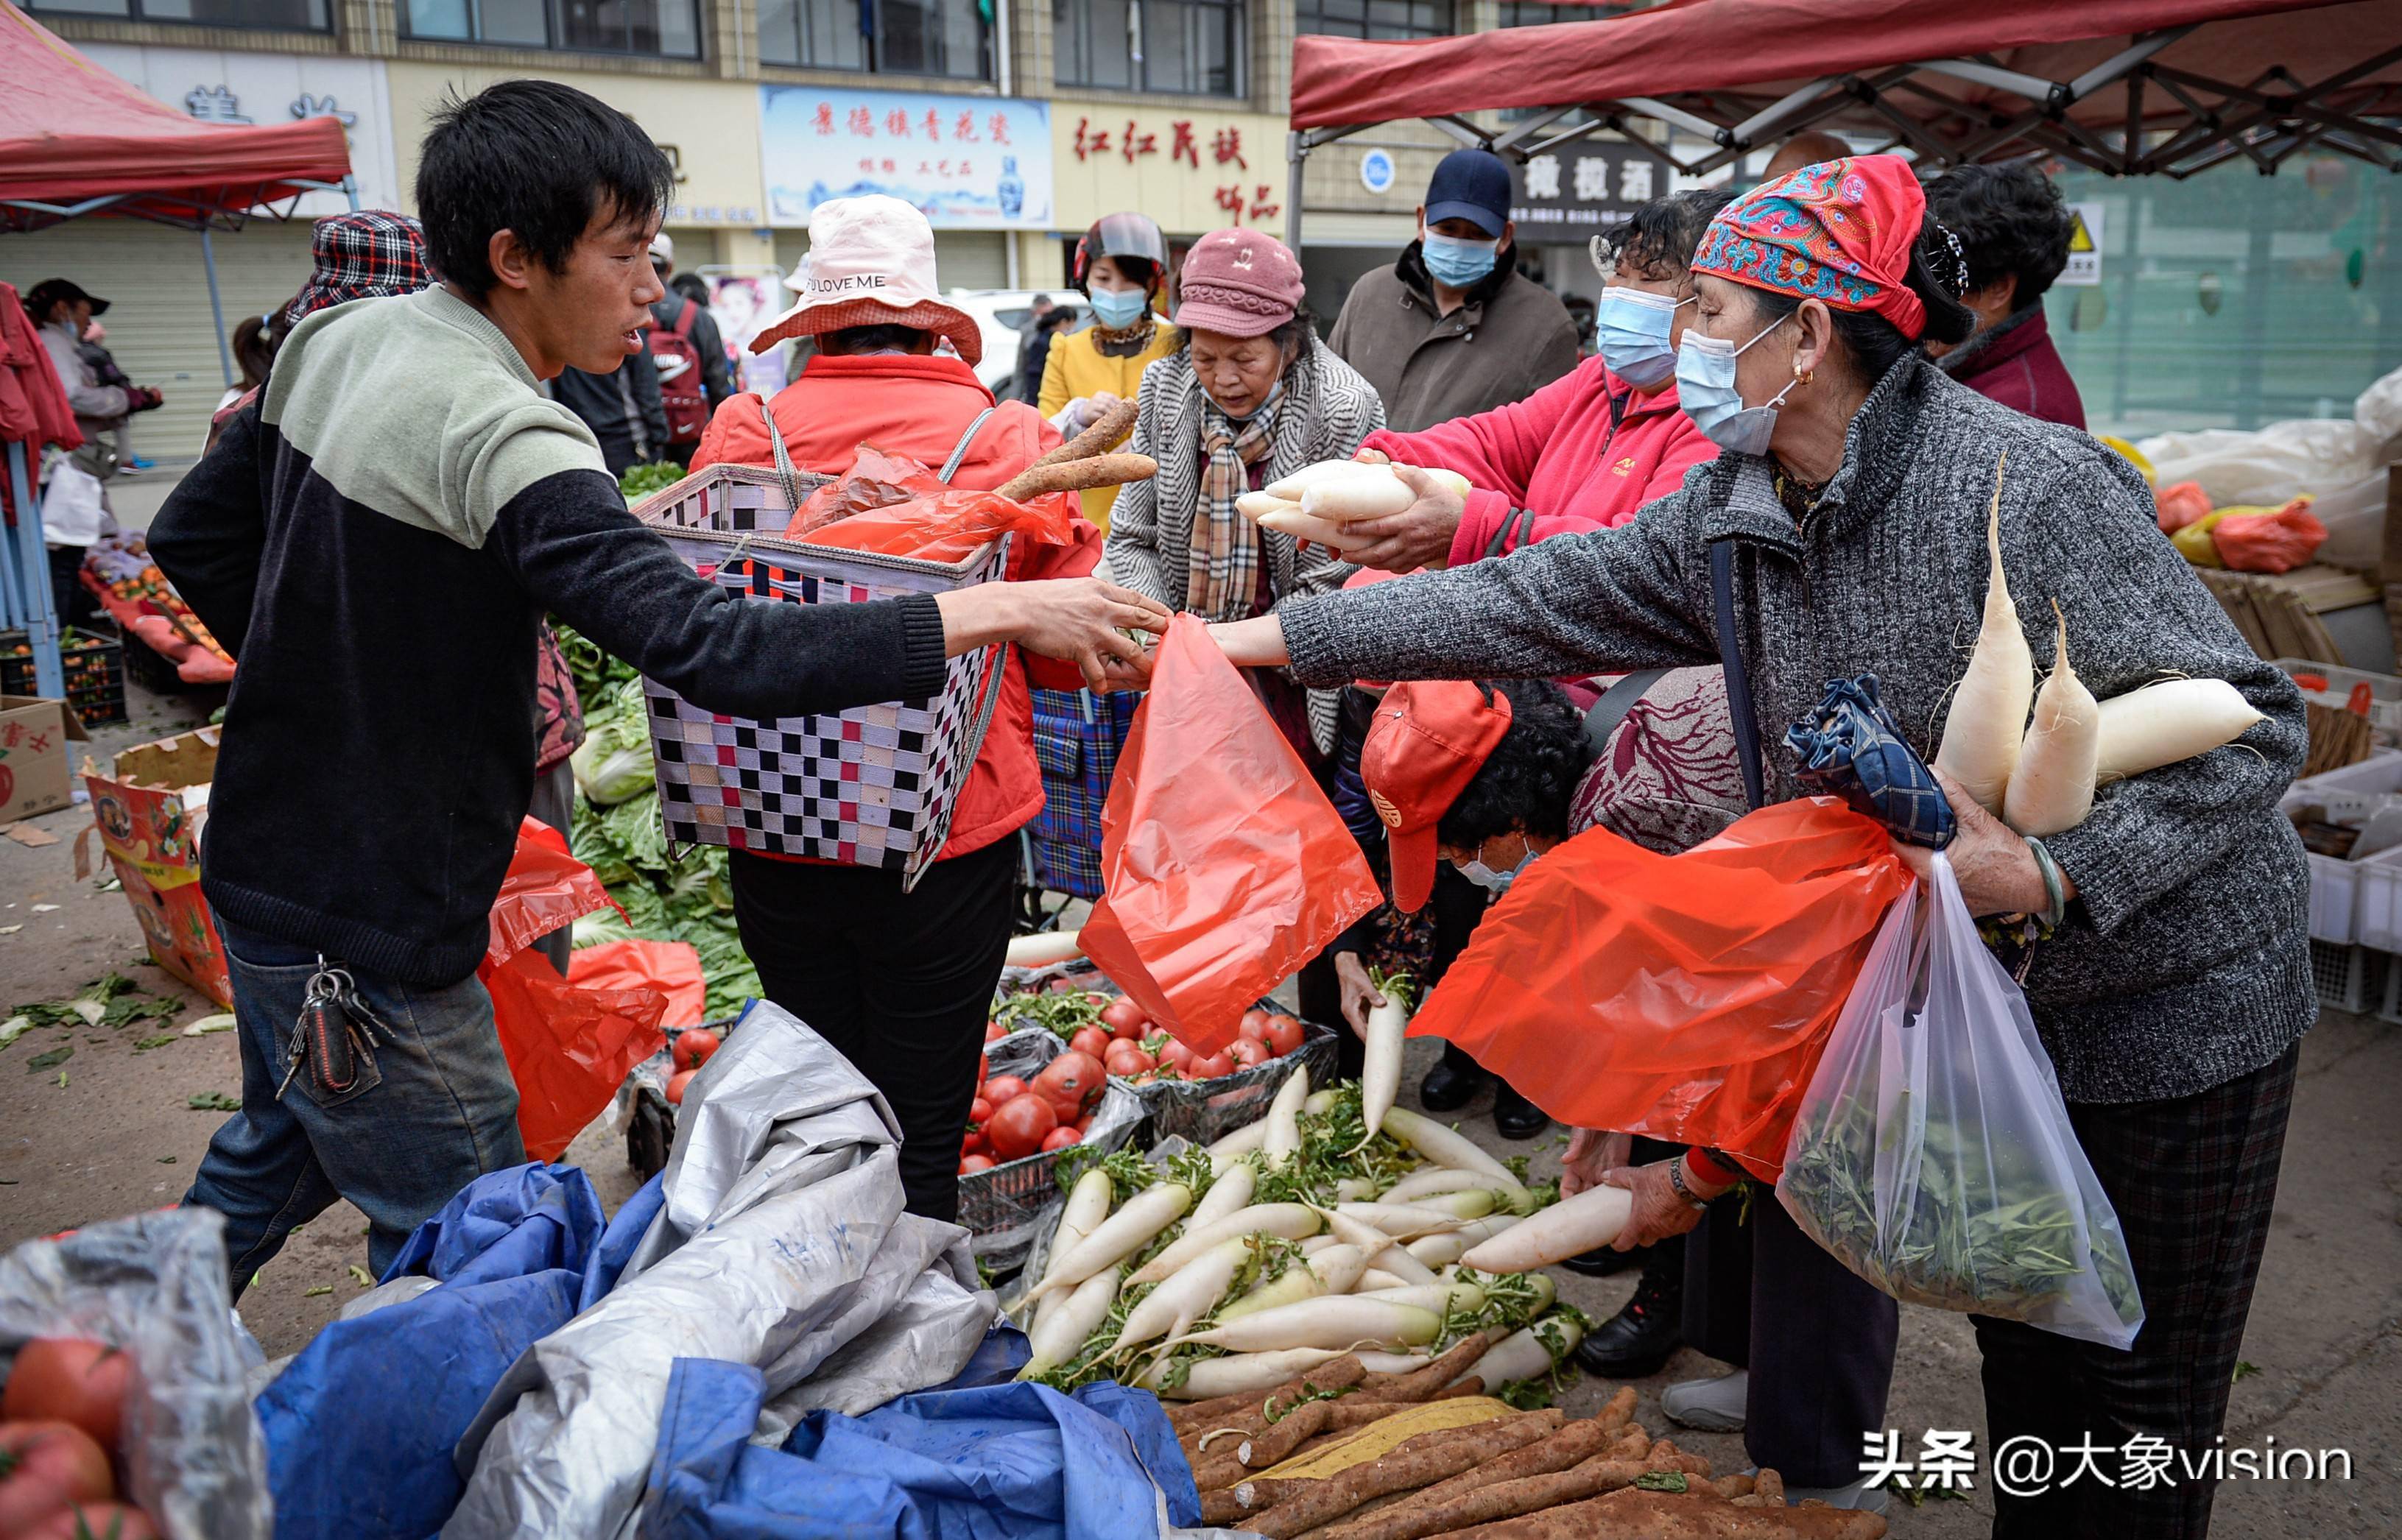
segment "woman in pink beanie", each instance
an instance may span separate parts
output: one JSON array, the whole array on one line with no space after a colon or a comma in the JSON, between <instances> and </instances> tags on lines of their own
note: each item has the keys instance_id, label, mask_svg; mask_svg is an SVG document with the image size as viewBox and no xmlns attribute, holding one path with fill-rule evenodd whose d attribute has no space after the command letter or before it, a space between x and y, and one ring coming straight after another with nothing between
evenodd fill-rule
<instances>
[{"instance_id":1,"label":"woman in pink beanie","mask_svg":"<svg viewBox=\"0 0 2402 1540\"><path fill-rule=\"evenodd\" d=\"M1233 228L1206 235L1191 248L1181 267L1175 320L1184 346L1144 370L1130 450L1157 460L1157 476L1121 488L1111 518L1106 561L1113 579L1127 587L1209 621L1238 620L1267 612L1291 596L1336 589L1352 570L1328 551L1260 528L1236 511L1237 498L1318 461L1349 458L1384 421L1383 405L1368 382L1321 344L1306 309L1301 264L1283 243L1257 229ZM1334 722L1334 693L1311 692L1307 703L1308 736L1321 754L1332 749ZM1259 681L1281 719L1299 732L1298 693L1277 675Z\"/></svg>"}]
</instances>

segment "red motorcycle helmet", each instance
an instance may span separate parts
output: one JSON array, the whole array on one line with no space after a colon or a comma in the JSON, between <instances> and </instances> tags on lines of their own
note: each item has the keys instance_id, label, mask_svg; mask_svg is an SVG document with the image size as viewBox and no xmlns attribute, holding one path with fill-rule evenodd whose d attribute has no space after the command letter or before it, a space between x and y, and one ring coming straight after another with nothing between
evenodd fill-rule
<instances>
[{"instance_id":1,"label":"red motorcycle helmet","mask_svg":"<svg viewBox=\"0 0 2402 1540\"><path fill-rule=\"evenodd\" d=\"M1089 277L1093 261L1101 256L1144 260L1154 268L1150 289L1155 294L1166 278L1168 263L1166 241L1159 225L1150 217L1134 212L1110 214L1096 222L1077 242L1072 264L1072 283L1089 298Z\"/></svg>"}]
</instances>

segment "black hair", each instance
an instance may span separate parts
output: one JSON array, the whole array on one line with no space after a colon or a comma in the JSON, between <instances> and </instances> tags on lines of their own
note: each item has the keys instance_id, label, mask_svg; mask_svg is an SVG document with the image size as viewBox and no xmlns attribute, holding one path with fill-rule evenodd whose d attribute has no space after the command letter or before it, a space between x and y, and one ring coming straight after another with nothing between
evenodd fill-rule
<instances>
[{"instance_id":1,"label":"black hair","mask_svg":"<svg viewBox=\"0 0 2402 1540\"><path fill-rule=\"evenodd\" d=\"M1147 292L1159 280L1160 266L1148 258L1127 254L1102 254L1116 266L1123 275L1137 282ZM1090 292L1089 268L1085 280L1077 286L1089 299Z\"/></svg>"},{"instance_id":2,"label":"black hair","mask_svg":"<svg viewBox=\"0 0 2402 1540\"><path fill-rule=\"evenodd\" d=\"M2026 309L2050 289L2065 267L2075 222L2057 186L2031 161L2003 165L1972 164L1956 169L1927 186L1929 213L1960 240L1967 268L1969 290L1983 290L2005 277L2016 276L2013 309Z\"/></svg>"},{"instance_id":3,"label":"black hair","mask_svg":"<svg viewBox=\"0 0 2402 1540\"><path fill-rule=\"evenodd\" d=\"M668 286L671 291L706 308L710 305L711 297L707 282L696 273L684 272L676 274L669 282Z\"/></svg>"},{"instance_id":4,"label":"black hair","mask_svg":"<svg viewBox=\"0 0 2402 1540\"><path fill-rule=\"evenodd\" d=\"M1051 333L1076 328L1083 323L1084 318L1079 312L1070 307L1060 306L1045 313L1036 321L1037 333Z\"/></svg>"},{"instance_id":5,"label":"black hair","mask_svg":"<svg viewBox=\"0 0 2402 1540\"><path fill-rule=\"evenodd\" d=\"M230 342L230 351L240 369L242 389L249 390L263 385L268 376L275 351L283 339L273 324L274 315L247 315L236 326Z\"/></svg>"},{"instance_id":6,"label":"black hair","mask_svg":"<svg viewBox=\"0 0 2402 1540\"><path fill-rule=\"evenodd\" d=\"M1513 830L1553 840L1567 838L1570 808L1578 787L1592 763L1594 752L1584 735L1582 716L1564 688L1553 681L1479 681L1488 699L1497 694L1507 697L1512 709L1510 728L1466 787L1438 821L1437 840L1454 848L1469 849Z\"/></svg>"},{"instance_id":7,"label":"black hair","mask_svg":"<svg viewBox=\"0 0 2402 1540\"><path fill-rule=\"evenodd\" d=\"M1597 236L1593 255L1608 279L1609 266L1629 259L1643 278L1657 282L1682 278L1712 218L1733 199L1731 186L1699 188L1650 200L1636 208L1627 219Z\"/></svg>"},{"instance_id":8,"label":"black hair","mask_svg":"<svg viewBox=\"0 0 2402 1540\"><path fill-rule=\"evenodd\" d=\"M1871 388L1897 362L1920 351L1925 341L1956 344L1967 339L1974 330L1976 317L1956 296L1958 259L1932 218L1924 223L1912 251L1905 282L1925 306L1926 319L1920 338L1908 338L1892 322L1874 312L1829 307L1832 326L1858 384ZM1791 315L1799 309L1802 296L1744 285L1762 325Z\"/></svg>"},{"instance_id":9,"label":"black hair","mask_svg":"<svg viewBox=\"0 0 2402 1540\"><path fill-rule=\"evenodd\" d=\"M891 351L911 352L929 334L923 329L890 323L874 323L839 329L819 335L819 351L829 356Z\"/></svg>"},{"instance_id":10,"label":"black hair","mask_svg":"<svg viewBox=\"0 0 2402 1540\"><path fill-rule=\"evenodd\" d=\"M545 79L503 80L464 101L451 94L437 107L421 149L415 190L432 268L477 298L499 283L488 258L491 236L507 229L550 271L559 273L598 213L620 222L642 223L666 205L672 192L675 172L668 158L630 117L581 90Z\"/></svg>"}]
</instances>

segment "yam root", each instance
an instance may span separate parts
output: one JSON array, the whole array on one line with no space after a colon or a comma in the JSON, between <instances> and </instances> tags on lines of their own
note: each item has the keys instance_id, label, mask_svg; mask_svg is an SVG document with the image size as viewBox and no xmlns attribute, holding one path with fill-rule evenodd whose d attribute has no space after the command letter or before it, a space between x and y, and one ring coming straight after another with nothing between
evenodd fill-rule
<instances>
[{"instance_id":1,"label":"yam root","mask_svg":"<svg viewBox=\"0 0 2402 1540\"><path fill-rule=\"evenodd\" d=\"M1073 438L1032 462L1030 470L1093 458L1112 448L1126 438L1136 424L1139 405L1131 397L1120 401L1094 420Z\"/></svg>"},{"instance_id":2,"label":"yam root","mask_svg":"<svg viewBox=\"0 0 2402 1540\"><path fill-rule=\"evenodd\" d=\"M1244 1437L1236 1456L1251 1470L1264 1469L1290 1458L1323 1434L1354 1432L1409 1408L1413 1403L1379 1400L1370 1401L1349 1396L1305 1403L1273 1423Z\"/></svg>"},{"instance_id":3,"label":"yam root","mask_svg":"<svg viewBox=\"0 0 2402 1540\"><path fill-rule=\"evenodd\" d=\"M1114 453L1028 468L996 489L1001 496L1018 502L1047 493L1090 489L1148 479L1156 474L1156 461L1147 455Z\"/></svg>"},{"instance_id":4,"label":"yam root","mask_svg":"<svg viewBox=\"0 0 2402 1540\"><path fill-rule=\"evenodd\" d=\"M1404 1374L1367 1374L1362 1382L1363 1391L1384 1401L1418 1402L1431 1399L1452 1381L1470 1370L1487 1350L1507 1334L1489 1329L1468 1337L1421 1368Z\"/></svg>"},{"instance_id":5,"label":"yam root","mask_svg":"<svg viewBox=\"0 0 2402 1540\"><path fill-rule=\"evenodd\" d=\"M1250 1473L1232 1450L1221 1445L1216 1452L1192 1462L1196 1489L1206 1492L1231 1487L1246 1478Z\"/></svg>"},{"instance_id":6,"label":"yam root","mask_svg":"<svg viewBox=\"0 0 2402 1540\"><path fill-rule=\"evenodd\" d=\"M1735 1474L1716 1478L1711 1484L1720 1496L1730 1499L1750 1496L1755 1492L1756 1478L1753 1474Z\"/></svg>"},{"instance_id":7,"label":"yam root","mask_svg":"<svg viewBox=\"0 0 2402 1540\"><path fill-rule=\"evenodd\" d=\"M1329 1530L1325 1540L1419 1540L1467 1525L1539 1509L1604 1490L1597 1486L1567 1487L1549 1479L1608 1451L1614 1434L1594 1419L1567 1425L1550 1437L1426 1488L1408 1499ZM1611 1458L1595 1464L1594 1479L1607 1467L1618 1485L1632 1481L1641 1471L1641 1463Z\"/></svg>"},{"instance_id":8,"label":"yam root","mask_svg":"<svg viewBox=\"0 0 2402 1540\"><path fill-rule=\"evenodd\" d=\"M1554 1410L1523 1413L1501 1421L1423 1434L1401 1444L1383 1456L1296 1490L1245 1523L1247 1528L1269 1540L1287 1540L1343 1517L1375 1498L1417 1488L1454 1476L1549 1436L1562 1422L1564 1414Z\"/></svg>"},{"instance_id":9,"label":"yam root","mask_svg":"<svg viewBox=\"0 0 2402 1540\"><path fill-rule=\"evenodd\" d=\"M1820 1507L1770 1509L1740 1506L1716 1495L1648 1492L1628 1488L1594 1498L1454 1532L1443 1540L1884 1540L1888 1529L1883 1516L1859 1511Z\"/></svg>"},{"instance_id":10,"label":"yam root","mask_svg":"<svg viewBox=\"0 0 2402 1540\"><path fill-rule=\"evenodd\" d=\"M1331 1360L1264 1393L1249 1392L1182 1404L1169 1409L1169 1421L1180 1437L1225 1425L1246 1412L1257 1416L1269 1402L1289 1400L1306 1392L1339 1390L1360 1384L1367 1372L1355 1354Z\"/></svg>"},{"instance_id":11,"label":"yam root","mask_svg":"<svg viewBox=\"0 0 2402 1540\"><path fill-rule=\"evenodd\" d=\"M1786 1491L1780 1473L1773 1468L1764 1467L1755 1472L1752 1494L1760 1498L1764 1504L1782 1506L1787 1502Z\"/></svg>"}]
</instances>

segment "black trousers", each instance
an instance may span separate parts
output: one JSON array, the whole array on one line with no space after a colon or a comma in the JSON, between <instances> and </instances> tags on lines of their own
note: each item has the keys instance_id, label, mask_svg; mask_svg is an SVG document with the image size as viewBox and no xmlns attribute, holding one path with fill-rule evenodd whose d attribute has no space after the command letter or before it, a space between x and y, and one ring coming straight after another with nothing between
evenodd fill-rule
<instances>
[{"instance_id":1,"label":"black trousers","mask_svg":"<svg viewBox=\"0 0 2402 1540\"><path fill-rule=\"evenodd\" d=\"M2043 1493L2013 1498L1995 1490L1995 1540L2196 1540L2207 1533L2216 1484L2207 1459L2224 1424L2238 1351L2269 1230L2298 1061L2298 1044L2270 1065L2194 1096L2127 1105L2070 1104L2069 1118L2126 1236L2147 1318L2130 1352L2119 1352L2013 1323L1976 1317L1989 1424L1987 1458L2013 1438L2036 1438L2054 1451L2052 1487ZM2139 1485L2124 1479L2130 1463L2120 1451L2137 1435L2149 1435L2201 1464L2203 1478L2191 1478L2181 1458L2170 1479ZM2106 1480L2083 1473L2088 1457L2061 1451L2102 1446L2089 1463Z\"/></svg>"},{"instance_id":2,"label":"black trousers","mask_svg":"<svg viewBox=\"0 0 2402 1540\"><path fill-rule=\"evenodd\" d=\"M1341 1012L1341 990L1333 961L1338 951L1360 949L1353 943L1373 935L1376 918L1374 914L1303 967L1295 983L1302 1018L1338 1030L1337 1079L1357 1079L1364 1069L1364 1043L1346 1026ZM1465 949L1488 903L1489 896L1446 861L1439 862L1429 902L1434 923L1433 950L1428 977L1418 982L1421 999ZM1444 1052L1474 1068L1473 1060L1446 1043ZM1372 854L1372 863L1381 867L1382 850Z\"/></svg>"},{"instance_id":3,"label":"black trousers","mask_svg":"<svg viewBox=\"0 0 2402 1540\"><path fill-rule=\"evenodd\" d=\"M903 893L899 873L879 869L790 862L738 852L730 859L730 882L739 934L769 999L802 1020L839 1051L885 1094L904 1132L899 1165L910 1212L950 1222L958 1216L957 1170L983 1041L1011 930L1016 843L1007 838L973 854L932 863L911 893Z\"/></svg>"}]
</instances>

